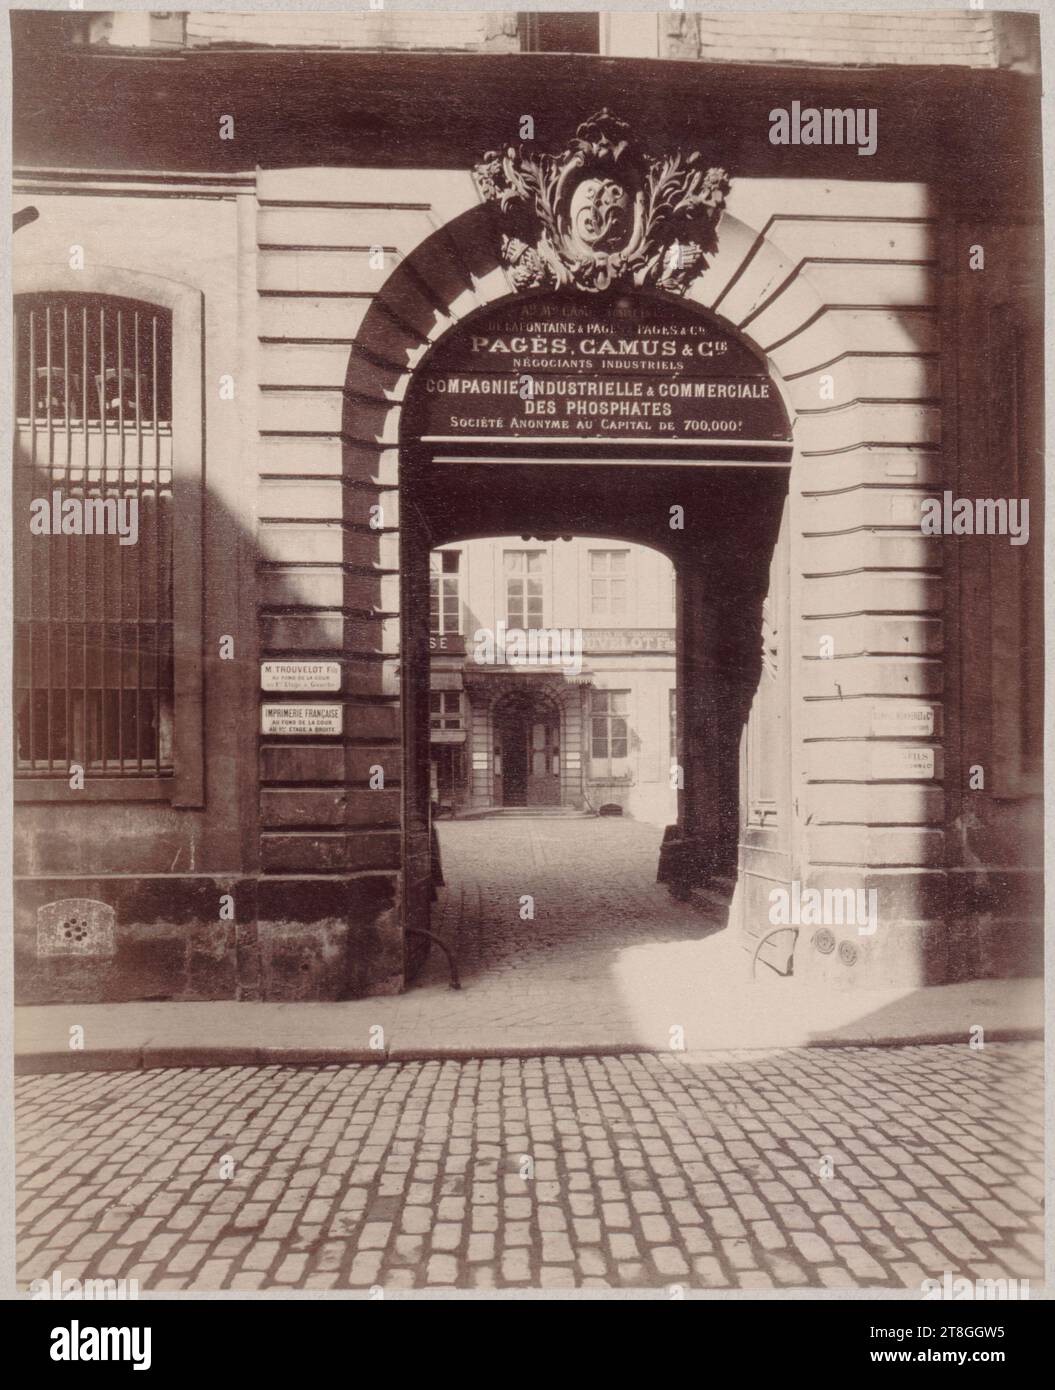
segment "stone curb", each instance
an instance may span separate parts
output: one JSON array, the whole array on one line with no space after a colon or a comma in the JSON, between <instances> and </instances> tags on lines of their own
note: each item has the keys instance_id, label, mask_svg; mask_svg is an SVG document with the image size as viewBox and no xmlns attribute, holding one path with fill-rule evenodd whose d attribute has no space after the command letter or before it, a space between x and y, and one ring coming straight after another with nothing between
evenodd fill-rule
<instances>
[{"instance_id":1,"label":"stone curb","mask_svg":"<svg viewBox=\"0 0 1055 1390\"><path fill-rule=\"evenodd\" d=\"M732 1042L722 1047L691 1049L679 1053L640 1042L490 1046L481 1050L468 1047L393 1047L384 1051L356 1048L250 1047L239 1045L152 1047L148 1045L83 1052L57 1051L18 1054L14 1059L15 1075L56 1074L89 1071L126 1071L169 1068L210 1068L244 1066L280 1066L377 1065L423 1061L464 1061L482 1059L607 1056L643 1054L699 1059L732 1052L787 1050L794 1048L833 1049L876 1047L885 1048L965 1044L965 1033L946 1031L908 1035L865 1038L820 1038L792 1044L776 1042L747 1044ZM988 1042L1017 1042L1042 1040L1045 1032L1040 1027L990 1029L985 1036Z\"/></svg>"}]
</instances>

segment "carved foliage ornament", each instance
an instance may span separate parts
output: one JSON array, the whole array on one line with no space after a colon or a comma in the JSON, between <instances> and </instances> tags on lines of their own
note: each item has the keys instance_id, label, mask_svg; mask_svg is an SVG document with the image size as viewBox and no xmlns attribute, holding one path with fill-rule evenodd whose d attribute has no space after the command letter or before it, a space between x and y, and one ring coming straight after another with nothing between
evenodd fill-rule
<instances>
[{"instance_id":1,"label":"carved foliage ornament","mask_svg":"<svg viewBox=\"0 0 1055 1390\"><path fill-rule=\"evenodd\" d=\"M644 154L630 138L629 126L604 109L579 126L575 137L560 155L530 152L524 147L488 152L473 173L483 200L497 203L511 228L502 238L502 254L517 290L573 286L588 291L650 286L681 294L704 269L707 255L717 248L716 226L730 185L725 169L702 167L699 153L677 153L658 159Z\"/></svg>"}]
</instances>

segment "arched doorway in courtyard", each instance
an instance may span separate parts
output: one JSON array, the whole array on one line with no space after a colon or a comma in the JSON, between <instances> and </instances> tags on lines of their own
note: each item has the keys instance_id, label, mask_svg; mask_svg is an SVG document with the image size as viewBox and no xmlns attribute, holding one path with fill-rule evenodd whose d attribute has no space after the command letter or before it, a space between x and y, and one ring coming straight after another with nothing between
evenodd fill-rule
<instances>
[{"instance_id":1,"label":"arched doorway in courtyard","mask_svg":"<svg viewBox=\"0 0 1055 1390\"><path fill-rule=\"evenodd\" d=\"M500 699L493 710L494 728L493 774L495 782L494 803L504 808L559 806L561 798L561 708L540 689L510 691Z\"/></svg>"}]
</instances>

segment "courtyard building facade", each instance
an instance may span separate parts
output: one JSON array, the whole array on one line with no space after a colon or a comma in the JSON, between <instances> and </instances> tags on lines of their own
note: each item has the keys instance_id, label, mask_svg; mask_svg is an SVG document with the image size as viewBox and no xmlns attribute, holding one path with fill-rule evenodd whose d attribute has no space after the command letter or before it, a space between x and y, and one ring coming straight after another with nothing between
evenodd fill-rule
<instances>
[{"instance_id":1,"label":"courtyard building facade","mask_svg":"<svg viewBox=\"0 0 1055 1390\"><path fill-rule=\"evenodd\" d=\"M665 826L676 819L678 770L676 739L675 569L663 555L638 545L581 540L509 537L471 540L431 552L430 561L430 753L433 807L442 815L496 809L558 807L628 815Z\"/></svg>"}]
</instances>

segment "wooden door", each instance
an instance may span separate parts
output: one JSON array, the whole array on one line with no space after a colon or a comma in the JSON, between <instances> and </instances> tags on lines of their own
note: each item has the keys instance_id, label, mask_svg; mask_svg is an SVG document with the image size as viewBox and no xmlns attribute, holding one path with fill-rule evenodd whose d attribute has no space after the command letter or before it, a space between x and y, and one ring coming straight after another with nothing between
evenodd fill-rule
<instances>
[{"instance_id":1,"label":"wooden door","mask_svg":"<svg viewBox=\"0 0 1055 1390\"><path fill-rule=\"evenodd\" d=\"M499 739L501 768L502 805L508 807L521 807L527 804L528 755L527 748L527 721L520 713L508 713L501 722Z\"/></svg>"},{"instance_id":2,"label":"wooden door","mask_svg":"<svg viewBox=\"0 0 1055 1390\"><path fill-rule=\"evenodd\" d=\"M527 805L532 806L555 806L560 804L560 740L559 721L554 715L547 718L536 717L529 722L528 729L529 735L527 785Z\"/></svg>"}]
</instances>

